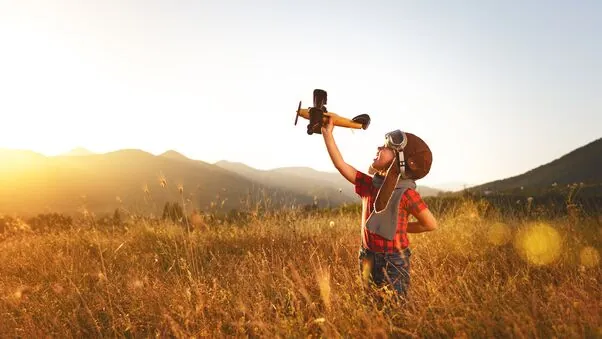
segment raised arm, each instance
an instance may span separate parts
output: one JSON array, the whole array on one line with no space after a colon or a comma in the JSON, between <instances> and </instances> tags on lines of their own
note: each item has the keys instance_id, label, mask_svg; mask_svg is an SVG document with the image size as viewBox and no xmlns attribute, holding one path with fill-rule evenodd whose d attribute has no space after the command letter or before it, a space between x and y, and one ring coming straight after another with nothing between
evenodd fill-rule
<instances>
[{"instance_id":1,"label":"raised arm","mask_svg":"<svg viewBox=\"0 0 602 339\"><path fill-rule=\"evenodd\" d=\"M345 162L337 146L332 133L334 127L334 123L332 119L328 119L328 124L322 127L321 131L330 157L335 167L341 174L344 177L351 183L355 184L355 180L357 171L354 167L346 163Z\"/></svg>"}]
</instances>

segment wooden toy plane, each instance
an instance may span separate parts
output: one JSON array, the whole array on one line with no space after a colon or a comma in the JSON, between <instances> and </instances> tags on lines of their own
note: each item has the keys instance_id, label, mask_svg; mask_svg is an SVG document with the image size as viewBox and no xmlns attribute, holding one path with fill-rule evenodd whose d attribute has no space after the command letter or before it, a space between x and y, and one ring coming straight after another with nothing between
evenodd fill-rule
<instances>
[{"instance_id":1,"label":"wooden toy plane","mask_svg":"<svg viewBox=\"0 0 602 339\"><path fill-rule=\"evenodd\" d=\"M302 109L300 100L295 120L295 125L297 125L298 117L300 116L308 120L307 132L310 136L314 133L321 134L321 126L328 123L328 118L334 119L334 125L347 128L366 130L370 123L370 116L367 114L361 114L351 119L345 118L332 112L328 112L325 106L327 102L327 92L320 89L315 89L313 93L313 102L314 106L312 107Z\"/></svg>"}]
</instances>

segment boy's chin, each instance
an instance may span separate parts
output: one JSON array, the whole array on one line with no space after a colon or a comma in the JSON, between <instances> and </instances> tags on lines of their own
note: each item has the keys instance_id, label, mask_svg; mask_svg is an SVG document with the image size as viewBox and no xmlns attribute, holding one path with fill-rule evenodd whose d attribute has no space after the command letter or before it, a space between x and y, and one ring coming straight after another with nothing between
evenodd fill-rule
<instances>
[{"instance_id":1,"label":"boy's chin","mask_svg":"<svg viewBox=\"0 0 602 339\"><path fill-rule=\"evenodd\" d=\"M382 171L379 171L376 167L375 169L374 164L372 164L369 166L368 173L371 175L377 174L378 173Z\"/></svg>"}]
</instances>

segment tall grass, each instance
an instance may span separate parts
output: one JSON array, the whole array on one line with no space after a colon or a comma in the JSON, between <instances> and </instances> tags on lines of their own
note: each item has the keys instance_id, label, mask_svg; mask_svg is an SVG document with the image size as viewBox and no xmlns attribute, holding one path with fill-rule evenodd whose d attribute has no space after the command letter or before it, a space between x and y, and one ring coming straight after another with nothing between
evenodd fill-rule
<instances>
[{"instance_id":1,"label":"tall grass","mask_svg":"<svg viewBox=\"0 0 602 339\"><path fill-rule=\"evenodd\" d=\"M408 302L402 303L386 291L377 291L383 302L365 293L358 268L359 214L354 212L284 212L236 223L209 223L204 228L170 223L132 222L124 228L75 227L69 230L43 232L15 232L0 241L0 337L161 336L196 337L251 336L304 337L308 336L345 337L602 337L602 271L599 264L602 233L598 217L568 217L535 220L517 219L508 220L490 213L485 216L483 205L467 200L439 215L440 227L434 232L411 235L411 285Z\"/></svg>"}]
</instances>

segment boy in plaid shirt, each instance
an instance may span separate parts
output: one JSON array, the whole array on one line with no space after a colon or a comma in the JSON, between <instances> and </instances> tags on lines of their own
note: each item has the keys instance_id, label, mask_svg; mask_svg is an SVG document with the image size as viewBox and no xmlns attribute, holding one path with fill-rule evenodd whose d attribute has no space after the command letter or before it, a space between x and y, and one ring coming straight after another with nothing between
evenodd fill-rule
<instances>
[{"instance_id":1,"label":"boy in plaid shirt","mask_svg":"<svg viewBox=\"0 0 602 339\"><path fill-rule=\"evenodd\" d=\"M380 146L367 174L357 170L343 160L334 139L332 132L334 125L332 120L321 129L329 155L338 171L350 182L355 185L355 192L362 198L362 237L359 257L360 273L378 287L390 286L403 297L407 296L410 279L410 259L411 254L407 233L419 233L435 230L438 223L416 190L415 180L422 178L430 171L432 155L426 143L415 135L397 130L386 134L384 145ZM408 222L410 214L416 218L416 222Z\"/></svg>"}]
</instances>

